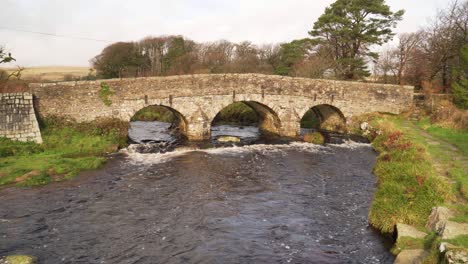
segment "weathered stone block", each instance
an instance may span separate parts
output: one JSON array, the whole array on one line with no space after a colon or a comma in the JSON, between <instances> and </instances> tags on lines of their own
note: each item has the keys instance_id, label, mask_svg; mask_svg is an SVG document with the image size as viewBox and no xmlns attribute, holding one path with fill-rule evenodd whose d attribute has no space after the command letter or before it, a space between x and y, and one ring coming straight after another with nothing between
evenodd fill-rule
<instances>
[{"instance_id":1,"label":"weathered stone block","mask_svg":"<svg viewBox=\"0 0 468 264\"><path fill-rule=\"evenodd\" d=\"M33 141L41 143L42 141L38 124L34 112L32 100L32 95L28 93L17 93L15 94L0 94L0 117L0 136L23 141Z\"/></svg>"}]
</instances>

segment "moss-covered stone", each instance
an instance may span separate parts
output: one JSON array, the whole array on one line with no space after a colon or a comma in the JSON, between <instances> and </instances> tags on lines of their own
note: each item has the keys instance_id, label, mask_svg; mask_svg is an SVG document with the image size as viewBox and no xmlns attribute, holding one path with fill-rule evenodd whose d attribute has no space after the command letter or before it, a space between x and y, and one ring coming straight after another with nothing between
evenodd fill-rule
<instances>
[{"instance_id":1,"label":"moss-covered stone","mask_svg":"<svg viewBox=\"0 0 468 264\"><path fill-rule=\"evenodd\" d=\"M317 132L312 132L304 135L303 140L306 142L316 144L323 144L325 143L325 139L323 135L321 133Z\"/></svg>"},{"instance_id":2,"label":"moss-covered stone","mask_svg":"<svg viewBox=\"0 0 468 264\"><path fill-rule=\"evenodd\" d=\"M24 255L10 255L12 256L7 256L1 259L0 260L0 264L33 264L37 263L37 258L32 256Z\"/></svg>"}]
</instances>

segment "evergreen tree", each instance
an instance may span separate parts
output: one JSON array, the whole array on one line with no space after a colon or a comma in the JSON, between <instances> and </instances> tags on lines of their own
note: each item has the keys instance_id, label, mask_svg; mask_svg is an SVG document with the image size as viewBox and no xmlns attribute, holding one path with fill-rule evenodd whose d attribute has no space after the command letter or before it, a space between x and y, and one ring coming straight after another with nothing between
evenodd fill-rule
<instances>
[{"instance_id":1,"label":"evergreen tree","mask_svg":"<svg viewBox=\"0 0 468 264\"><path fill-rule=\"evenodd\" d=\"M371 45L381 45L391 40L394 35L392 31L398 21L402 19L404 11L400 10L395 13L391 11L389 6L385 4L385 0L338 0L327 8L315 23L313 29L308 33L313 37L314 42L318 44L330 46L337 64L335 71L337 77L345 79L354 79L361 78L370 74L367 68L365 59L369 57L373 59L377 59L377 54L370 51Z\"/></svg>"},{"instance_id":2,"label":"evergreen tree","mask_svg":"<svg viewBox=\"0 0 468 264\"><path fill-rule=\"evenodd\" d=\"M279 64L275 68L275 74L282 75L286 75L284 76L290 75L293 65L294 65L304 59L310 48L310 39L301 39L299 40L295 40L291 42L282 44L279 53Z\"/></svg>"}]
</instances>

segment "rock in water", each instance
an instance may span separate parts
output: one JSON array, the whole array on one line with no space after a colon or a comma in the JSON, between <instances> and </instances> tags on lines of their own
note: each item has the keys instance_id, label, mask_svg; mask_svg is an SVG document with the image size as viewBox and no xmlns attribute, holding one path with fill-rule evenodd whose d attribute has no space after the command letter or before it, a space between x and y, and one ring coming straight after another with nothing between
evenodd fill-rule
<instances>
[{"instance_id":1,"label":"rock in water","mask_svg":"<svg viewBox=\"0 0 468 264\"><path fill-rule=\"evenodd\" d=\"M217 141L220 142L240 142L240 138L232 136L221 136L217 138Z\"/></svg>"},{"instance_id":2,"label":"rock in water","mask_svg":"<svg viewBox=\"0 0 468 264\"><path fill-rule=\"evenodd\" d=\"M37 258L33 257L34 256L20 255L10 255L12 256L7 256L3 258L0 258L0 264L33 264L37 263Z\"/></svg>"},{"instance_id":3,"label":"rock in water","mask_svg":"<svg viewBox=\"0 0 468 264\"><path fill-rule=\"evenodd\" d=\"M132 144L127 147L128 152L133 153L165 153L165 152L173 150L176 145L176 140L169 142L164 141L160 142L150 142L139 144Z\"/></svg>"}]
</instances>

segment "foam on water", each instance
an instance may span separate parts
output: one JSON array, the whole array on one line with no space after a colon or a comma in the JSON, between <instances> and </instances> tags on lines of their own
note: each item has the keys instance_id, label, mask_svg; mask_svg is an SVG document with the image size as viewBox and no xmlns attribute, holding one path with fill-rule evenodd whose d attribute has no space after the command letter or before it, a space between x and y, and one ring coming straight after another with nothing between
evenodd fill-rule
<instances>
[{"instance_id":1,"label":"foam on water","mask_svg":"<svg viewBox=\"0 0 468 264\"><path fill-rule=\"evenodd\" d=\"M282 155L286 155L286 151L291 150L302 151L312 153L332 153L334 148L338 147L341 148L354 149L371 147L371 145L366 143L360 143L351 141L347 141L342 144L331 144L323 146L304 142L292 142L288 144L257 144L240 146L224 147L205 149L200 149L193 147L180 147L173 151L162 153L140 153L127 150L129 149L124 149L120 152L127 154L128 160L130 163L139 164L154 164L163 163L169 161L173 158L184 155L191 152L202 152L215 155L240 155L244 153L257 152L261 154L269 154L278 153Z\"/></svg>"}]
</instances>

